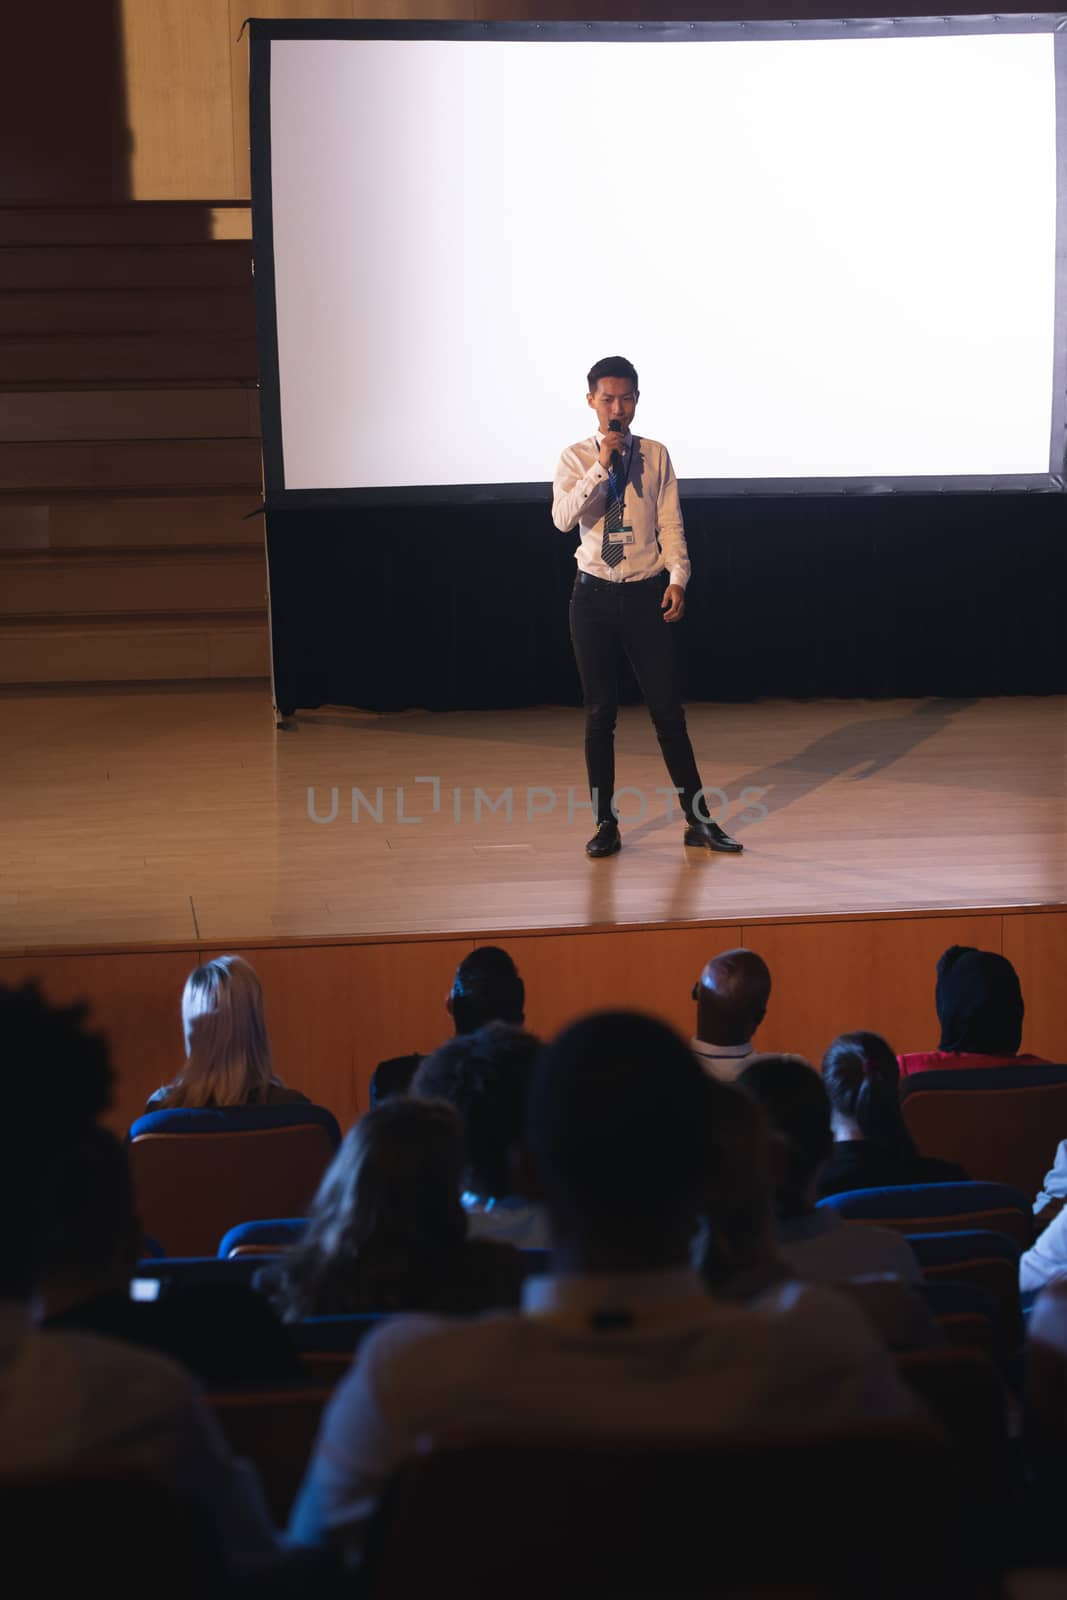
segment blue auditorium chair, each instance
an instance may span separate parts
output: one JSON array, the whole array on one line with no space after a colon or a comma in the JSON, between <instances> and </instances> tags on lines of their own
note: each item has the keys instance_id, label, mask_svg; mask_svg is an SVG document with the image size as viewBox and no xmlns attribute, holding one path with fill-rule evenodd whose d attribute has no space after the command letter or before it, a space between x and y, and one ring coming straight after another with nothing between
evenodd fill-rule
<instances>
[{"instance_id":1,"label":"blue auditorium chair","mask_svg":"<svg viewBox=\"0 0 1067 1600\"><path fill-rule=\"evenodd\" d=\"M161 1241L170 1255L190 1256L214 1253L225 1230L250 1217L297 1216L305 1212L342 1138L336 1120L326 1109L313 1106L287 1105L217 1109L174 1108L150 1113L136 1120L129 1132L129 1157L138 1211L145 1231Z\"/></svg>"},{"instance_id":2,"label":"blue auditorium chair","mask_svg":"<svg viewBox=\"0 0 1067 1600\"><path fill-rule=\"evenodd\" d=\"M278 1254L298 1243L307 1230L307 1219L303 1217L286 1217L242 1222L229 1229L219 1242L217 1253L219 1258L228 1259L252 1258Z\"/></svg>"},{"instance_id":3,"label":"blue auditorium chair","mask_svg":"<svg viewBox=\"0 0 1067 1600\"><path fill-rule=\"evenodd\" d=\"M1031 1202L1024 1193L1006 1184L980 1182L966 1182L868 1188L837 1193L818 1202L819 1207L833 1210L849 1221L887 1227L908 1235L962 1230L986 1230L1006 1234L1026 1250L1034 1239L1034 1222Z\"/></svg>"},{"instance_id":4,"label":"blue auditorium chair","mask_svg":"<svg viewBox=\"0 0 1067 1600\"><path fill-rule=\"evenodd\" d=\"M959 1230L940 1233L924 1233L907 1236L927 1282L967 1282L983 1287L994 1295L999 1310L997 1348L1002 1356L1017 1348L1022 1329L1019 1283L1019 1260L1021 1251L1017 1243L1006 1235L986 1230Z\"/></svg>"}]
</instances>

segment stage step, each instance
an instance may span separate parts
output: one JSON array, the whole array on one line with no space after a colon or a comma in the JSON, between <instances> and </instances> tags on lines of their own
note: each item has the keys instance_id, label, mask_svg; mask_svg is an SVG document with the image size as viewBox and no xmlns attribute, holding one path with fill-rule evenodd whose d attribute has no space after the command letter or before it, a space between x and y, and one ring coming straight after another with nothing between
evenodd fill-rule
<instances>
[{"instance_id":1,"label":"stage step","mask_svg":"<svg viewBox=\"0 0 1067 1600\"><path fill-rule=\"evenodd\" d=\"M202 615L75 621L68 618L49 624L0 622L0 683L8 686L266 677L269 673L268 636L265 611L256 616L244 613L206 618Z\"/></svg>"},{"instance_id":2,"label":"stage step","mask_svg":"<svg viewBox=\"0 0 1067 1600\"><path fill-rule=\"evenodd\" d=\"M261 473L249 207L160 202L100 206L0 206L0 683L37 684L263 676L268 671L263 524L254 514L260 503Z\"/></svg>"},{"instance_id":3,"label":"stage step","mask_svg":"<svg viewBox=\"0 0 1067 1600\"><path fill-rule=\"evenodd\" d=\"M264 550L264 529L257 490L227 495L198 495L186 492L156 496L130 495L119 498L113 490L86 496L70 495L48 499L28 493L0 499L0 551L164 549L176 546L195 548L242 545Z\"/></svg>"},{"instance_id":4,"label":"stage step","mask_svg":"<svg viewBox=\"0 0 1067 1600\"><path fill-rule=\"evenodd\" d=\"M149 614L199 610L204 613L250 611L261 615L266 602L266 575L263 551L250 546L222 547L208 550L173 547L168 550L82 551L0 554L0 619L30 618L47 619L136 613L147 622Z\"/></svg>"}]
</instances>

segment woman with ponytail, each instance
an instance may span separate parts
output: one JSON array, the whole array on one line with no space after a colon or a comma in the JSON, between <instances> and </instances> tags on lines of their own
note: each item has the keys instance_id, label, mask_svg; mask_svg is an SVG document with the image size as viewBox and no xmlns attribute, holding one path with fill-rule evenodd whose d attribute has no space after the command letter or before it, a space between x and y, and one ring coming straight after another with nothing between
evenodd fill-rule
<instances>
[{"instance_id":1,"label":"woman with ponytail","mask_svg":"<svg viewBox=\"0 0 1067 1600\"><path fill-rule=\"evenodd\" d=\"M903 1118L899 1098L899 1069L897 1059L886 1039L872 1032L857 1032L840 1035L827 1050L822 1063L822 1077L831 1102L834 1151L819 1174L818 1197L856 1189L914 1184L968 1181L968 1174L959 1165L918 1155Z\"/></svg>"}]
</instances>

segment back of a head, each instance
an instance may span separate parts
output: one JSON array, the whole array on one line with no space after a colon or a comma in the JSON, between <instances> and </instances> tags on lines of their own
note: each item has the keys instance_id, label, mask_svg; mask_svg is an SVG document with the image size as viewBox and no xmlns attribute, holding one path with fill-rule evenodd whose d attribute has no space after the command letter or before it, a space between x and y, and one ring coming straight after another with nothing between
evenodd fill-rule
<instances>
[{"instance_id":1,"label":"back of a head","mask_svg":"<svg viewBox=\"0 0 1067 1600\"><path fill-rule=\"evenodd\" d=\"M223 955L204 964L190 973L182 997L182 1016L187 1055L186 1063L163 1101L163 1106L235 1106L247 1104L275 1081L265 1017L262 985L252 966L236 955Z\"/></svg>"},{"instance_id":2,"label":"back of a head","mask_svg":"<svg viewBox=\"0 0 1067 1600\"><path fill-rule=\"evenodd\" d=\"M1021 988L1014 967L1004 956L972 947L951 946L938 960L935 1002L941 1028L940 1049L949 1052L1012 1056L1017 1053L1021 1045L1024 1009Z\"/></svg>"},{"instance_id":3,"label":"back of a head","mask_svg":"<svg viewBox=\"0 0 1067 1600\"><path fill-rule=\"evenodd\" d=\"M812 1186L819 1169L833 1151L830 1101L819 1074L804 1058L794 1055L766 1055L746 1067L736 1080L739 1087L752 1096L762 1109L773 1136L777 1136L784 1152L784 1168L777 1183L777 1212L783 1220L803 1215L810 1207Z\"/></svg>"},{"instance_id":4,"label":"back of a head","mask_svg":"<svg viewBox=\"0 0 1067 1600\"><path fill-rule=\"evenodd\" d=\"M335 1309L344 1302L347 1276L358 1266L362 1291L373 1299L376 1309L403 1308L408 1287L421 1275L447 1273L466 1235L466 1218L460 1200L462 1132L457 1113L444 1102L397 1097L366 1113L345 1137L312 1202L307 1233L285 1262L279 1307L291 1318L319 1313L325 1300Z\"/></svg>"},{"instance_id":5,"label":"back of a head","mask_svg":"<svg viewBox=\"0 0 1067 1600\"><path fill-rule=\"evenodd\" d=\"M139 1239L131 1177L125 1145L112 1133L99 1125L86 1128L69 1146L66 1158L56 1172L50 1196L48 1229L42 1242L41 1267L43 1274L105 1282L119 1268L132 1268Z\"/></svg>"},{"instance_id":6,"label":"back of a head","mask_svg":"<svg viewBox=\"0 0 1067 1600\"><path fill-rule=\"evenodd\" d=\"M530 1073L541 1044L535 1037L518 1027L497 1021L456 1037L428 1056L417 1069L410 1091L415 1097L445 1100L457 1110L462 1122L468 1163L468 1186L485 1198L503 1198L512 1192L512 1160L520 1141Z\"/></svg>"},{"instance_id":7,"label":"back of a head","mask_svg":"<svg viewBox=\"0 0 1067 1600\"><path fill-rule=\"evenodd\" d=\"M469 1033L492 1021L501 1021L520 1026L524 1020L525 989L511 956L500 947L484 946L476 949L461 962L457 970L449 998L449 1007L457 1034Z\"/></svg>"},{"instance_id":8,"label":"back of a head","mask_svg":"<svg viewBox=\"0 0 1067 1600\"><path fill-rule=\"evenodd\" d=\"M20 1299L30 1294L39 1270L45 1240L53 1223L53 1191L71 1150L111 1102L113 1076L105 1040L84 1027L87 1010L85 1006L52 1007L32 982L15 989L0 986L0 1034L4 1057L3 1116L0 1120L0 1299Z\"/></svg>"},{"instance_id":9,"label":"back of a head","mask_svg":"<svg viewBox=\"0 0 1067 1600\"><path fill-rule=\"evenodd\" d=\"M774 1192L767 1121L755 1099L736 1087L709 1078L707 1094L708 1153L705 1214L707 1224L702 1269L706 1281L713 1287L759 1263L771 1237L774 1208Z\"/></svg>"},{"instance_id":10,"label":"back of a head","mask_svg":"<svg viewBox=\"0 0 1067 1600\"><path fill-rule=\"evenodd\" d=\"M694 990L697 1007L697 1035L704 1042L726 1046L748 1043L765 1016L771 990L771 976L768 966L757 953L745 948L736 948L721 953L706 964Z\"/></svg>"},{"instance_id":11,"label":"back of a head","mask_svg":"<svg viewBox=\"0 0 1067 1600\"><path fill-rule=\"evenodd\" d=\"M556 1235L578 1232L636 1268L671 1265L684 1258L703 1197L707 1156L706 1108L708 1080L686 1043L666 1024L639 1013L608 1012L591 1015L569 1026L542 1052L534 1068L527 1106L525 1141Z\"/></svg>"},{"instance_id":12,"label":"back of a head","mask_svg":"<svg viewBox=\"0 0 1067 1600\"><path fill-rule=\"evenodd\" d=\"M891 1046L882 1036L865 1030L839 1035L822 1058L822 1078L833 1112L857 1126L862 1139L902 1155L914 1155L914 1146L901 1113L899 1094L899 1065Z\"/></svg>"}]
</instances>

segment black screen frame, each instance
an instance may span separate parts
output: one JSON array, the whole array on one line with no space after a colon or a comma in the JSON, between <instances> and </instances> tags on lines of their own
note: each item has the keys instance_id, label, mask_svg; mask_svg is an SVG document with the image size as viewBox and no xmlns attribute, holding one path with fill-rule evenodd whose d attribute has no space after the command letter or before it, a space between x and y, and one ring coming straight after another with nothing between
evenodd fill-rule
<instances>
[{"instance_id":1,"label":"black screen frame","mask_svg":"<svg viewBox=\"0 0 1067 1600\"><path fill-rule=\"evenodd\" d=\"M493 40L523 42L605 40L614 42L818 39L837 37L901 37L1040 32L1053 34L1056 108L1056 264L1052 411L1048 471L1041 474L842 478L682 479L679 485L684 498L811 496L1058 493L1067 489L1067 15L1045 13L911 18L850 18L827 20L700 22L562 22L296 21L249 18L252 228L265 503L268 510L525 503L545 500L551 492L547 482L456 485L384 486L293 490L285 487L281 413L271 187L270 58L272 41L298 39Z\"/></svg>"}]
</instances>

